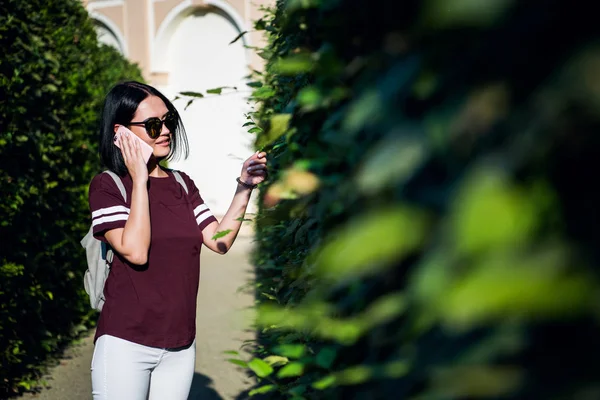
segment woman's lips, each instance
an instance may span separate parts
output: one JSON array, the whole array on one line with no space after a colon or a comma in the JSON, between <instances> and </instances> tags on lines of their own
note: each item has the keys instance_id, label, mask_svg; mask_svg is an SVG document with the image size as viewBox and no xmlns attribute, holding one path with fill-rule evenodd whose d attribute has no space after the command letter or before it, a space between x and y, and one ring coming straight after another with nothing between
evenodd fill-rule
<instances>
[{"instance_id":1,"label":"woman's lips","mask_svg":"<svg viewBox=\"0 0 600 400\"><path fill-rule=\"evenodd\" d=\"M169 146L170 142L169 138L168 140L158 141L154 144L158 146L162 146L164 147Z\"/></svg>"}]
</instances>

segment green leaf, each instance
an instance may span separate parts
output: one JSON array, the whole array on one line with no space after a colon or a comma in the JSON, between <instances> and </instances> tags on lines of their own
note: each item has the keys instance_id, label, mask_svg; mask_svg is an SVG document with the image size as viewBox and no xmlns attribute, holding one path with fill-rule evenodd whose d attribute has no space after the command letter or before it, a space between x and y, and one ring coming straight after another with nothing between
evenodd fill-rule
<instances>
[{"instance_id":1,"label":"green leaf","mask_svg":"<svg viewBox=\"0 0 600 400\"><path fill-rule=\"evenodd\" d=\"M273 352L277 354L281 355L285 357L296 359L300 358L304 356L306 352L306 346L299 344L285 344L283 345L279 345L273 348Z\"/></svg>"},{"instance_id":2,"label":"green leaf","mask_svg":"<svg viewBox=\"0 0 600 400\"><path fill-rule=\"evenodd\" d=\"M259 81L254 81L246 83L247 86L255 88L258 88L263 86L263 83Z\"/></svg>"},{"instance_id":3,"label":"green leaf","mask_svg":"<svg viewBox=\"0 0 600 400\"><path fill-rule=\"evenodd\" d=\"M229 44L230 45L236 42L240 39L247 33L248 33L248 31L244 31L242 32L233 39Z\"/></svg>"},{"instance_id":4,"label":"green leaf","mask_svg":"<svg viewBox=\"0 0 600 400\"><path fill-rule=\"evenodd\" d=\"M373 375L373 370L371 367L364 365L359 365L357 366L351 367L337 373L336 374L336 383L343 385L352 385L361 384L369 380Z\"/></svg>"},{"instance_id":5,"label":"green leaf","mask_svg":"<svg viewBox=\"0 0 600 400\"><path fill-rule=\"evenodd\" d=\"M459 190L453 202L452 215L453 236L457 248L460 253L472 254L498 247L517 246L522 246L532 239L532 235L540 224L539 208L527 191L511 184L504 178L502 172L484 167L479 169L462 182Z\"/></svg>"},{"instance_id":6,"label":"green leaf","mask_svg":"<svg viewBox=\"0 0 600 400\"><path fill-rule=\"evenodd\" d=\"M380 95L376 90L372 89L361 95L358 99L351 103L348 110L345 114L345 118L342 125L343 129L351 135L353 135L365 127L379 121L383 114L384 106L383 101Z\"/></svg>"},{"instance_id":7,"label":"green leaf","mask_svg":"<svg viewBox=\"0 0 600 400\"><path fill-rule=\"evenodd\" d=\"M223 88L219 87L220 88L208 89L206 92L209 94L221 94Z\"/></svg>"},{"instance_id":8,"label":"green leaf","mask_svg":"<svg viewBox=\"0 0 600 400\"><path fill-rule=\"evenodd\" d=\"M239 352L237 351L231 350L227 350L229 351L224 351L223 354L238 356L239 356Z\"/></svg>"},{"instance_id":9,"label":"green leaf","mask_svg":"<svg viewBox=\"0 0 600 400\"><path fill-rule=\"evenodd\" d=\"M181 95L191 97L201 98L205 97L202 93L198 92L188 91L178 93Z\"/></svg>"},{"instance_id":10,"label":"green leaf","mask_svg":"<svg viewBox=\"0 0 600 400\"><path fill-rule=\"evenodd\" d=\"M304 372L304 364L299 362L291 362L285 366L277 373L277 377L280 378L285 378L301 376Z\"/></svg>"},{"instance_id":11,"label":"green leaf","mask_svg":"<svg viewBox=\"0 0 600 400\"><path fill-rule=\"evenodd\" d=\"M295 75L303 73L307 73L313 70L315 64L313 60L309 55L304 54L300 55L295 55L284 58L279 59L272 65L273 72L282 75Z\"/></svg>"},{"instance_id":12,"label":"green leaf","mask_svg":"<svg viewBox=\"0 0 600 400\"><path fill-rule=\"evenodd\" d=\"M356 179L357 185L360 191L368 195L377 193L385 188L397 185L402 183L412 176L419 166L424 162L427 152L422 140L414 137L403 137L398 134L384 140L373 147L365 157L365 162L360 169Z\"/></svg>"},{"instance_id":13,"label":"green leaf","mask_svg":"<svg viewBox=\"0 0 600 400\"><path fill-rule=\"evenodd\" d=\"M276 140L288 130L289 125L292 115L290 114L276 114L271 117L270 122L270 127L266 137L267 142L272 142Z\"/></svg>"},{"instance_id":14,"label":"green leaf","mask_svg":"<svg viewBox=\"0 0 600 400\"><path fill-rule=\"evenodd\" d=\"M233 231L230 229L222 231L220 231L215 233L215 234L212 238L212 240L216 240L221 238L227 235Z\"/></svg>"},{"instance_id":15,"label":"green leaf","mask_svg":"<svg viewBox=\"0 0 600 400\"><path fill-rule=\"evenodd\" d=\"M248 368L248 363L242 360L238 359L227 359L227 361L231 363L239 366L243 368Z\"/></svg>"},{"instance_id":16,"label":"green leaf","mask_svg":"<svg viewBox=\"0 0 600 400\"><path fill-rule=\"evenodd\" d=\"M320 276L324 276L334 279L345 279L350 276L371 275L379 272L423 244L427 231L427 219L423 212L405 207L398 206L394 208L375 211L359 216L331 234L325 244L316 254L316 271Z\"/></svg>"},{"instance_id":17,"label":"green leaf","mask_svg":"<svg viewBox=\"0 0 600 400\"><path fill-rule=\"evenodd\" d=\"M262 394L270 392L276 389L277 387L276 385L272 384L268 384L252 390L249 392L249 396L251 396L251 397L257 394Z\"/></svg>"},{"instance_id":18,"label":"green leaf","mask_svg":"<svg viewBox=\"0 0 600 400\"><path fill-rule=\"evenodd\" d=\"M248 130L249 133L260 133L264 131L260 128L258 127L254 127Z\"/></svg>"},{"instance_id":19,"label":"green leaf","mask_svg":"<svg viewBox=\"0 0 600 400\"><path fill-rule=\"evenodd\" d=\"M281 366L287 364L289 361L287 357L278 356L276 355L272 355L265 357L263 360L272 366Z\"/></svg>"},{"instance_id":20,"label":"green leaf","mask_svg":"<svg viewBox=\"0 0 600 400\"><path fill-rule=\"evenodd\" d=\"M272 374L274 370L269 364L262 360L258 358L254 358L248 363L248 367L260 378L264 378Z\"/></svg>"},{"instance_id":21,"label":"green leaf","mask_svg":"<svg viewBox=\"0 0 600 400\"><path fill-rule=\"evenodd\" d=\"M268 86L262 86L253 92L251 97L261 100L266 100L275 95L275 91L272 87Z\"/></svg>"},{"instance_id":22,"label":"green leaf","mask_svg":"<svg viewBox=\"0 0 600 400\"><path fill-rule=\"evenodd\" d=\"M336 377L332 375L330 375L326 377L319 380L315 382L311 385L314 389L321 390L328 389L326 388L330 387L336 383Z\"/></svg>"},{"instance_id":23,"label":"green leaf","mask_svg":"<svg viewBox=\"0 0 600 400\"><path fill-rule=\"evenodd\" d=\"M423 22L426 26L436 28L449 28L455 26L465 26L472 27L487 26L492 24L501 18L504 13L513 5L514 0L489 0L482 2L479 0L456 0L449 4L444 0L426 0L423 15Z\"/></svg>"},{"instance_id":24,"label":"green leaf","mask_svg":"<svg viewBox=\"0 0 600 400\"><path fill-rule=\"evenodd\" d=\"M333 363L337 355L337 350L332 347L326 347L321 349L317 355L316 360L317 365L325 369L329 369Z\"/></svg>"}]
</instances>

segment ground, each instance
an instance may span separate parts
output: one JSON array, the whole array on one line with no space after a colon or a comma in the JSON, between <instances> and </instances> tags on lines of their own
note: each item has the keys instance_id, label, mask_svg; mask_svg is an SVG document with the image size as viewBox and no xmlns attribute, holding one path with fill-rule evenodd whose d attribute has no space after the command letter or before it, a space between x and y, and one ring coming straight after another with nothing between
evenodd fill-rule
<instances>
[{"instance_id":1,"label":"ground","mask_svg":"<svg viewBox=\"0 0 600 400\"><path fill-rule=\"evenodd\" d=\"M252 339L255 333L250 329L251 315L250 308L255 300L252 293L237 291L252 278L253 270L247 259L252 245L250 235L239 236L229 253L223 256L218 255L205 248L202 253L200 286L198 298L197 325L197 352L195 373L189 400L220 400L240 398L240 394L251 386L252 381L243 370L226 361L229 356L222 352L229 350L239 350L245 340ZM93 331L67 350L59 365L52 369L46 379L48 387L35 394L27 394L22 398L26 400L78 400L91 399L90 367L93 350Z\"/></svg>"}]
</instances>

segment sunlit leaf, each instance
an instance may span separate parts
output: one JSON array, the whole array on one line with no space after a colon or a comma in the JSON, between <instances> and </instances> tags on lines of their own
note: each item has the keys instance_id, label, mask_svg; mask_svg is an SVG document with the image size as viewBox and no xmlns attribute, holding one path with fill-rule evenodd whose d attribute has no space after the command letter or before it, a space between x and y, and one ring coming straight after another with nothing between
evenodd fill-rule
<instances>
[{"instance_id":1,"label":"sunlit leaf","mask_svg":"<svg viewBox=\"0 0 600 400\"><path fill-rule=\"evenodd\" d=\"M313 383L312 386L314 389L321 390L328 389L326 388L330 387L336 383L336 379L334 375L329 375Z\"/></svg>"},{"instance_id":2,"label":"sunlit leaf","mask_svg":"<svg viewBox=\"0 0 600 400\"><path fill-rule=\"evenodd\" d=\"M269 130L267 134L267 140L271 142L277 139L287 131L292 114L276 114L271 117L270 122L270 126Z\"/></svg>"},{"instance_id":3,"label":"sunlit leaf","mask_svg":"<svg viewBox=\"0 0 600 400\"><path fill-rule=\"evenodd\" d=\"M282 356L295 359L300 358L304 355L306 351L306 346L299 344L286 344L284 345L280 345L273 348L273 352Z\"/></svg>"},{"instance_id":4,"label":"sunlit leaf","mask_svg":"<svg viewBox=\"0 0 600 400\"><path fill-rule=\"evenodd\" d=\"M251 96L256 99L265 100L275 95L275 91L272 87L268 86L262 86L254 91Z\"/></svg>"},{"instance_id":5,"label":"sunlit leaf","mask_svg":"<svg viewBox=\"0 0 600 400\"><path fill-rule=\"evenodd\" d=\"M269 364L262 360L257 358L253 358L252 360L248 362L248 366L258 377L263 378L268 376L274 372L273 368Z\"/></svg>"},{"instance_id":6,"label":"sunlit leaf","mask_svg":"<svg viewBox=\"0 0 600 400\"><path fill-rule=\"evenodd\" d=\"M367 381L371 378L373 374L373 370L369 366L363 365L360 365L348 368L335 374L336 378L336 383L343 385L354 385L363 383Z\"/></svg>"},{"instance_id":7,"label":"sunlit leaf","mask_svg":"<svg viewBox=\"0 0 600 400\"><path fill-rule=\"evenodd\" d=\"M225 230L217 232L215 234L212 238L212 240L216 240L221 238L227 235L233 231L230 229L226 230Z\"/></svg>"},{"instance_id":8,"label":"sunlit leaf","mask_svg":"<svg viewBox=\"0 0 600 400\"><path fill-rule=\"evenodd\" d=\"M304 372L304 364L299 362L292 362L285 366L277 373L277 377L280 378L284 378L301 376Z\"/></svg>"},{"instance_id":9,"label":"sunlit leaf","mask_svg":"<svg viewBox=\"0 0 600 400\"><path fill-rule=\"evenodd\" d=\"M303 88L298 94L297 97L299 104L305 107L309 107L311 108L315 107L322 101L323 97L319 90L316 86L311 86Z\"/></svg>"},{"instance_id":10,"label":"sunlit leaf","mask_svg":"<svg viewBox=\"0 0 600 400\"><path fill-rule=\"evenodd\" d=\"M523 255L508 253L494 253L478 263L474 269L457 280L450 289L439 298L439 306L442 319L452 326L467 327L487 321L521 318L536 319L551 317L558 315L567 316L574 316L586 311L592 303L594 290L593 281L587 276L581 273L567 273L565 269L567 260L564 252L557 248L549 248L535 253Z\"/></svg>"},{"instance_id":11,"label":"sunlit leaf","mask_svg":"<svg viewBox=\"0 0 600 400\"><path fill-rule=\"evenodd\" d=\"M287 357L279 356L275 355L271 355L264 358L263 360L267 363L272 366L279 366L287 364L289 361Z\"/></svg>"},{"instance_id":12,"label":"sunlit leaf","mask_svg":"<svg viewBox=\"0 0 600 400\"><path fill-rule=\"evenodd\" d=\"M522 246L526 244L538 225L540 220L539 210L528 195L527 191L510 184L499 172L489 169L481 168L462 183L461 188L453 202L453 237L460 252L471 253L502 246Z\"/></svg>"},{"instance_id":13,"label":"sunlit leaf","mask_svg":"<svg viewBox=\"0 0 600 400\"><path fill-rule=\"evenodd\" d=\"M251 396L251 397L257 394L262 394L270 392L276 389L277 386L272 384L268 384L252 390L249 392L249 396Z\"/></svg>"},{"instance_id":14,"label":"sunlit leaf","mask_svg":"<svg viewBox=\"0 0 600 400\"><path fill-rule=\"evenodd\" d=\"M340 279L353 275L367 275L377 273L394 261L399 260L407 253L419 247L424 239L427 231L426 216L418 210L400 206L395 208L374 211L356 218L333 234L316 256L316 271L319 275Z\"/></svg>"},{"instance_id":15,"label":"sunlit leaf","mask_svg":"<svg viewBox=\"0 0 600 400\"><path fill-rule=\"evenodd\" d=\"M283 75L295 75L303 73L307 73L311 71L314 66L314 62L309 55L302 54L304 55L295 55L280 59L275 62L273 66L273 72Z\"/></svg>"},{"instance_id":16,"label":"sunlit leaf","mask_svg":"<svg viewBox=\"0 0 600 400\"><path fill-rule=\"evenodd\" d=\"M236 359L227 359L227 361L231 363L239 366L243 368L248 368L248 363L242 360Z\"/></svg>"}]
</instances>

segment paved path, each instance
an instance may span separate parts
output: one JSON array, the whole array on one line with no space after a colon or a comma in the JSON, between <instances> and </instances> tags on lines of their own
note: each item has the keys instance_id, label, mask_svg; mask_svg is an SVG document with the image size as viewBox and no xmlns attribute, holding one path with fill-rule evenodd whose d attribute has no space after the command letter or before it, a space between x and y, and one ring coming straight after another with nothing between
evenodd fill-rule
<instances>
[{"instance_id":1,"label":"paved path","mask_svg":"<svg viewBox=\"0 0 600 400\"><path fill-rule=\"evenodd\" d=\"M202 253L200 286L198 300L197 329L197 358L194 379L189 400L218 400L234 399L253 383L241 369L226 361L227 356L223 352L229 350L239 350L243 341L255 337L249 328L251 317L249 309L253 304L253 294L237 290L252 278L252 269L247 260L251 246L251 238L240 236L228 254L220 256L205 248ZM59 365L51 370L46 380L49 387L36 394L26 394L22 399L55 400L91 400L90 364L93 350L92 334L67 350Z\"/></svg>"}]
</instances>

